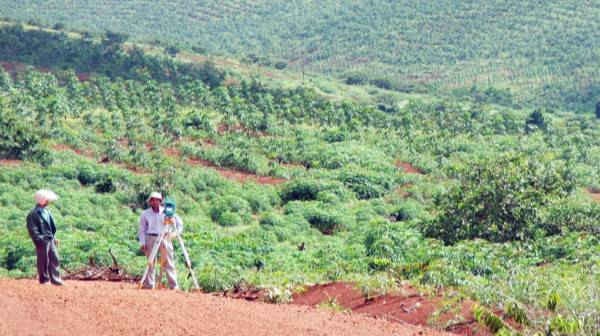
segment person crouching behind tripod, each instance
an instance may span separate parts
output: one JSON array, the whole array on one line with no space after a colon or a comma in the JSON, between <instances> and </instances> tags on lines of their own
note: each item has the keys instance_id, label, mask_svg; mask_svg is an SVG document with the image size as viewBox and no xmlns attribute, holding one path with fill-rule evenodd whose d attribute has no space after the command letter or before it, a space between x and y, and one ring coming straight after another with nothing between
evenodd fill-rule
<instances>
[{"instance_id":1,"label":"person crouching behind tripod","mask_svg":"<svg viewBox=\"0 0 600 336\"><path fill-rule=\"evenodd\" d=\"M147 201L149 208L143 211L140 217L138 237L141 249L149 259L153 247L163 229L171 231L161 243L159 248L161 268L166 272L169 289L178 289L178 285L175 266L174 253L172 240L183 231L183 224L181 219L177 215L173 216L173 226L166 227L164 210L161 204L163 200L162 195L157 192L152 192ZM155 275L154 262L148 270L148 274L141 288L150 289L155 287Z\"/></svg>"}]
</instances>

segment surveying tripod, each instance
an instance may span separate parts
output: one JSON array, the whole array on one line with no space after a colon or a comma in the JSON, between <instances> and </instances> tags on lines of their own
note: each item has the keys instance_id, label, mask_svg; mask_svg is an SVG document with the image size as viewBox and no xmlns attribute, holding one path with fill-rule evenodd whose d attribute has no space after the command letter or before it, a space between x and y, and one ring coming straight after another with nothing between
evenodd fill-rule
<instances>
[{"instance_id":1,"label":"surveying tripod","mask_svg":"<svg viewBox=\"0 0 600 336\"><path fill-rule=\"evenodd\" d=\"M148 275L150 269L156 264L156 260L160 246L165 239L173 232L175 225L175 220L173 216L165 216L164 224L162 229L152 248L150 255L148 256L148 260L147 265L140 282L140 288L142 287ZM193 281L194 289L200 289L195 275L193 271L191 262L188 253L181 235L177 234L176 236L181 248L183 252L184 257L186 266L191 276ZM156 283L162 281L162 265L160 275L157 281L155 281L153 286L156 286Z\"/></svg>"}]
</instances>

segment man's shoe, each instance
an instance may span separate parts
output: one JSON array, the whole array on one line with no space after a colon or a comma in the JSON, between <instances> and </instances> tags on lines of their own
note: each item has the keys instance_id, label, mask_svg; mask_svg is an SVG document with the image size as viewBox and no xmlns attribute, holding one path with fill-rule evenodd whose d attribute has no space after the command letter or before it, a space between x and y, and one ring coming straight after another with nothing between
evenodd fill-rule
<instances>
[{"instance_id":1,"label":"man's shoe","mask_svg":"<svg viewBox=\"0 0 600 336\"><path fill-rule=\"evenodd\" d=\"M59 286L64 286L64 282L62 281L52 281L52 283L51 281L52 285Z\"/></svg>"}]
</instances>

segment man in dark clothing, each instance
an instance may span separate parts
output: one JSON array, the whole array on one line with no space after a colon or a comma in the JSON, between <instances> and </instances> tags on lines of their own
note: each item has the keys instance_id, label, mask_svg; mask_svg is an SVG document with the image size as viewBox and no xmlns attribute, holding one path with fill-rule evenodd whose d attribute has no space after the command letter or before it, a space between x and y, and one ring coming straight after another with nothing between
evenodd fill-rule
<instances>
[{"instance_id":1,"label":"man in dark clothing","mask_svg":"<svg viewBox=\"0 0 600 336\"><path fill-rule=\"evenodd\" d=\"M35 193L36 207L27 215L27 226L29 234L36 248L37 260L37 269L40 283L44 284L49 281L55 285L63 285L58 268L59 268L59 258L57 250L58 240L54 238L56 232L56 228L54 220L47 208L48 204L58 199L58 196L53 192L49 190L39 190Z\"/></svg>"}]
</instances>

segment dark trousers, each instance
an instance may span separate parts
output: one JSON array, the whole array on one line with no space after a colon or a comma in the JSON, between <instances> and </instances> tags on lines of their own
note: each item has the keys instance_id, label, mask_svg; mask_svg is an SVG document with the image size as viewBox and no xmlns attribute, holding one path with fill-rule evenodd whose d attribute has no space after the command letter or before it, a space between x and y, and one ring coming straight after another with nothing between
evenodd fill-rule
<instances>
[{"instance_id":1,"label":"dark trousers","mask_svg":"<svg viewBox=\"0 0 600 336\"><path fill-rule=\"evenodd\" d=\"M39 242L35 243L37 258L37 269L40 283L45 283L49 281L56 283L62 282L60 278L59 267L59 257L57 249L53 238L52 240Z\"/></svg>"}]
</instances>

